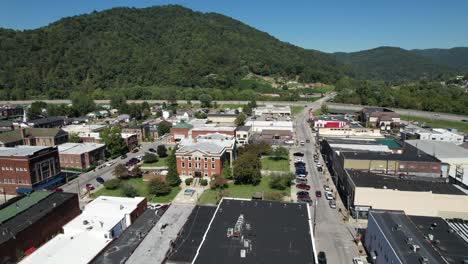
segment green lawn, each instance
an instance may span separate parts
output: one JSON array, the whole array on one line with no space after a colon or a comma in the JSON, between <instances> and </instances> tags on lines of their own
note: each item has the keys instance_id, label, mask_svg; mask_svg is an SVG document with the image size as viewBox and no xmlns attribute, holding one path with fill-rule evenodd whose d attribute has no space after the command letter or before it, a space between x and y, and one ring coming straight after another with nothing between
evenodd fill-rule
<instances>
[{"instance_id":1,"label":"green lawn","mask_svg":"<svg viewBox=\"0 0 468 264\"><path fill-rule=\"evenodd\" d=\"M141 178L134 178L126 180L122 180L122 183L127 183L133 186L138 192L138 196L143 196L147 198L148 202L157 203L168 203L172 201L177 194L181 189L180 187L173 187L170 193L164 196L156 197L152 195L148 194L147 188L146 187L148 182L144 182ZM93 198L103 195L108 196L125 197L120 189L109 190L104 187L93 194L90 196Z\"/></svg>"},{"instance_id":2,"label":"green lawn","mask_svg":"<svg viewBox=\"0 0 468 264\"><path fill-rule=\"evenodd\" d=\"M415 117L413 116L401 115L401 122L406 124L408 121L408 119L412 121L416 121L421 124L428 125L434 128L454 128L460 131L461 132L468 133L468 123L466 122L449 121L432 119L428 118Z\"/></svg>"},{"instance_id":3,"label":"green lawn","mask_svg":"<svg viewBox=\"0 0 468 264\"><path fill-rule=\"evenodd\" d=\"M299 113L305 109L305 107L303 106L292 106L291 109L293 115L295 115Z\"/></svg>"},{"instance_id":4,"label":"green lawn","mask_svg":"<svg viewBox=\"0 0 468 264\"><path fill-rule=\"evenodd\" d=\"M249 185L237 185L233 183L229 183L228 186L224 191L227 192L227 196L231 197L240 198L252 198L252 193L257 192L268 192L273 191L278 192L278 190L272 189L269 186L269 176L263 176L261 181L257 186ZM199 197L198 202L200 204L215 204L217 201L217 190L208 189L203 192L203 194ZM290 196L290 187L289 187L282 191L281 192L286 196Z\"/></svg>"},{"instance_id":5,"label":"green lawn","mask_svg":"<svg viewBox=\"0 0 468 264\"><path fill-rule=\"evenodd\" d=\"M324 86L326 87L314 88L313 90L314 92L321 93L325 93L329 92L334 91L334 86Z\"/></svg>"},{"instance_id":6,"label":"green lawn","mask_svg":"<svg viewBox=\"0 0 468 264\"><path fill-rule=\"evenodd\" d=\"M290 166L288 157L284 157L283 159L279 160L275 160L271 157L267 156L261 158L262 168L262 170L275 171L288 171L290 170Z\"/></svg>"},{"instance_id":7,"label":"green lawn","mask_svg":"<svg viewBox=\"0 0 468 264\"><path fill-rule=\"evenodd\" d=\"M140 166L143 167L160 167L167 166L167 157L163 157L165 158L158 158L158 161L153 163L144 163Z\"/></svg>"}]
</instances>

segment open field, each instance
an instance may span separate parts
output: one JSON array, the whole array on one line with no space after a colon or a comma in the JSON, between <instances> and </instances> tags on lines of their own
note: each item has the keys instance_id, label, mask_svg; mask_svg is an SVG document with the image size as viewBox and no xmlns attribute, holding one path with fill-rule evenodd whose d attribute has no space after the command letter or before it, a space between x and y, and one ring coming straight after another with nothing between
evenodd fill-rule
<instances>
[{"instance_id":1,"label":"open field","mask_svg":"<svg viewBox=\"0 0 468 264\"><path fill-rule=\"evenodd\" d=\"M417 123L422 124L430 126L434 128L454 128L463 133L468 134L468 122L448 121L435 119L410 116L401 115L401 122L406 124L409 120L419 122Z\"/></svg>"},{"instance_id":2,"label":"open field","mask_svg":"<svg viewBox=\"0 0 468 264\"><path fill-rule=\"evenodd\" d=\"M126 183L132 186L137 190L138 196L142 196L148 198L148 202L157 203L167 203L171 202L180 190L180 187L173 187L170 193L164 196L155 197L149 194L147 188L147 182L145 182L140 178L134 178L126 180L122 180L123 185ZM92 198L97 197L102 195L109 196L124 197L123 191L119 188L114 190L110 190L103 188L96 192L91 195Z\"/></svg>"}]
</instances>

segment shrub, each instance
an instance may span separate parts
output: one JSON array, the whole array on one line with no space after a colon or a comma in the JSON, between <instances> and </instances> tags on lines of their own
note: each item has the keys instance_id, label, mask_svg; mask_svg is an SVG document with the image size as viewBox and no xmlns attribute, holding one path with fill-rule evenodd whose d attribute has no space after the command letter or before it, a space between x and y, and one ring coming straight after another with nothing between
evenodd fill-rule
<instances>
[{"instance_id":1,"label":"shrub","mask_svg":"<svg viewBox=\"0 0 468 264\"><path fill-rule=\"evenodd\" d=\"M227 182L225 178L223 176L219 175L213 175L214 179L210 181L210 188L213 189L222 189L226 187L227 186Z\"/></svg>"},{"instance_id":2,"label":"shrub","mask_svg":"<svg viewBox=\"0 0 468 264\"><path fill-rule=\"evenodd\" d=\"M121 183L122 182L118 179L112 179L110 180L103 183L105 184L103 184L106 189L110 190L114 190L118 188L119 188L119 187Z\"/></svg>"},{"instance_id":3,"label":"shrub","mask_svg":"<svg viewBox=\"0 0 468 264\"><path fill-rule=\"evenodd\" d=\"M186 180L185 178L185 183L188 187L189 184L190 186L191 184L193 181L193 179L192 178L187 178Z\"/></svg>"},{"instance_id":4,"label":"shrub","mask_svg":"<svg viewBox=\"0 0 468 264\"><path fill-rule=\"evenodd\" d=\"M158 156L162 158L163 157L167 157L167 150L165 146L163 145L158 145L156 152L157 152Z\"/></svg>"},{"instance_id":5,"label":"shrub","mask_svg":"<svg viewBox=\"0 0 468 264\"><path fill-rule=\"evenodd\" d=\"M143 162L146 163L154 163L158 161L158 157L154 154L150 153L145 153L145 155L143 157Z\"/></svg>"},{"instance_id":6,"label":"shrub","mask_svg":"<svg viewBox=\"0 0 468 264\"><path fill-rule=\"evenodd\" d=\"M292 181L295 179L295 175L291 173L292 174L285 175L287 176L282 176L282 184L286 187L290 187L292 185Z\"/></svg>"},{"instance_id":7,"label":"shrub","mask_svg":"<svg viewBox=\"0 0 468 264\"><path fill-rule=\"evenodd\" d=\"M284 181L282 176L272 176L271 175L269 184L270 188L280 190L285 190L286 188L285 184L284 186Z\"/></svg>"},{"instance_id":8,"label":"shrub","mask_svg":"<svg viewBox=\"0 0 468 264\"><path fill-rule=\"evenodd\" d=\"M283 194L281 192L273 191L271 192L265 192L264 195L263 199L265 200L274 201L282 201L283 197Z\"/></svg>"},{"instance_id":9,"label":"shrub","mask_svg":"<svg viewBox=\"0 0 468 264\"><path fill-rule=\"evenodd\" d=\"M131 185L126 183L121 185L121 189L123 193L126 197L130 197L132 198L138 196L138 191Z\"/></svg>"},{"instance_id":10,"label":"shrub","mask_svg":"<svg viewBox=\"0 0 468 264\"><path fill-rule=\"evenodd\" d=\"M208 180L206 179L202 179L201 178L200 183L202 186L207 186L208 184Z\"/></svg>"},{"instance_id":11,"label":"shrub","mask_svg":"<svg viewBox=\"0 0 468 264\"><path fill-rule=\"evenodd\" d=\"M171 192L171 187L165 181L158 177L151 180L150 181L148 184L147 189L148 187L148 193L157 196L165 195Z\"/></svg>"}]
</instances>

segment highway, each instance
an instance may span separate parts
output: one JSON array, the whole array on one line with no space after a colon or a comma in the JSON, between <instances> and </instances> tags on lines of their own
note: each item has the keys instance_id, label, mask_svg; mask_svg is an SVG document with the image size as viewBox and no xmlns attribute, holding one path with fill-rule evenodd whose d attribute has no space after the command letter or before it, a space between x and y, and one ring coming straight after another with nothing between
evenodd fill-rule
<instances>
[{"instance_id":1,"label":"highway","mask_svg":"<svg viewBox=\"0 0 468 264\"><path fill-rule=\"evenodd\" d=\"M353 231L343 220L343 215L336 209L330 208L328 201L324 196L324 192L323 185L328 184L333 190L334 188L332 181L327 182L323 173L317 171L316 165L312 157L316 152L312 131L307 123L308 113L304 111L295 117L295 123L296 139L299 141L309 139L311 143L306 143L305 146L297 146L291 150L294 152L299 151L305 154L303 158L309 173L308 178L308 184L311 186L310 195L313 201L311 208L311 214L316 216L315 237L317 252L324 251L327 256L328 263L351 263L353 257L358 256L358 251L356 246L353 241L354 236ZM309 105L310 108L319 108L323 100L320 100ZM292 187L292 197L295 199L298 188ZM314 192L318 190L322 191L322 197L316 198ZM344 208L341 202L337 200L337 207Z\"/></svg>"}]
</instances>

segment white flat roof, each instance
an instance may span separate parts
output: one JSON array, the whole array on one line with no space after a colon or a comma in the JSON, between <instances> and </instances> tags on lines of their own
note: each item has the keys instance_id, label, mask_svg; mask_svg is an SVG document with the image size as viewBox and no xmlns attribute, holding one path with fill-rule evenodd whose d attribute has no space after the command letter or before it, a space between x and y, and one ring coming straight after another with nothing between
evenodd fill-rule
<instances>
[{"instance_id":1,"label":"white flat roof","mask_svg":"<svg viewBox=\"0 0 468 264\"><path fill-rule=\"evenodd\" d=\"M21 263L33 263L74 264L89 263L106 245L112 241L112 238L108 236L109 232L120 222L125 220L127 216L137 208L138 204L144 200L144 197L126 198L119 197L99 196L85 207L82 213L63 227L64 233L57 236L39 248L29 256L24 259Z\"/></svg>"},{"instance_id":2,"label":"white flat roof","mask_svg":"<svg viewBox=\"0 0 468 264\"><path fill-rule=\"evenodd\" d=\"M236 130L236 127L222 126L218 127L208 126L204 126L202 127L197 127L192 129L192 131L232 131L232 132Z\"/></svg>"},{"instance_id":3,"label":"white flat roof","mask_svg":"<svg viewBox=\"0 0 468 264\"><path fill-rule=\"evenodd\" d=\"M65 144L58 145L59 154L73 154L80 155L85 153L90 152L105 146L104 144L90 143L63 143Z\"/></svg>"},{"instance_id":4,"label":"white flat roof","mask_svg":"<svg viewBox=\"0 0 468 264\"><path fill-rule=\"evenodd\" d=\"M0 147L0 156L19 156L21 157L33 155L36 152L40 151L44 149L51 148L47 146L36 146L18 145L20 146L12 147Z\"/></svg>"},{"instance_id":5,"label":"white flat roof","mask_svg":"<svg viewBox=\"0 0 468 264\"><path fill-rule=\"evenodd\" d=\"M97 132L104 129L107 126L105 125L94 124L86 125L82 124L84 125L70 125L62 127L63 130L70 133L86 133Z\"/></svg>"},{"instance_id":6,"label":"white flat roof","mask_svg":"<svg viewBox=\"0 0 468 264\"><path fill-rule=\"evenodd\" d=\"M468 161L468 150L462 147L450 142L446 142L427 140L406 140L405 142L414 146L426 153L430 155L434 155L436 157L440 159L449 158L466 158Z\"/></svg>"}]
</instances>

